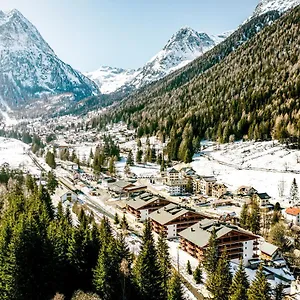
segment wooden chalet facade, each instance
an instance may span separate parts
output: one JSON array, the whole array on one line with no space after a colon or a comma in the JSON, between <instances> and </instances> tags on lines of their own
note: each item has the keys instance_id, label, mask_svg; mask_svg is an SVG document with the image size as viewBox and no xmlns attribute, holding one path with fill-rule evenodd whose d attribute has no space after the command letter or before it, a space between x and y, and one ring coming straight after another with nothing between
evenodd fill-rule
<instances>
[{"instance_id":1,"label":"wooden chalet facade","mask_svg":"<svg viewBox=\"0 0 300 300\"><path fill-rule=\"evenodd\" d=\"M151 219L152 225L153 230L157 233L164 232L166 238L173 238L177 237L178 232L180 232L185 229L205 218L205 216L194 211L188 210L180 206L181 205L171 203L164 207L150 214L149 217Z\"/></svg>"},{"instance_id":2,"label":"wooden chalet facade","mask_svg":"<svg viewBox=\"0 0 300 300\"><path fill-rule=\"evenodd\" d=\"M216 231L219 254L220 256L226 247L227 254L230 260L235 259L242 259L246 263L253 258L258 257L257 253L259 249L258 244L258 236L236 226L226 223L213 220L205 219L179 233L180 239L180 248L185 251L200 261L204 260L204 255L208 245L213 227Z\"/></svg>"}]
</instances>

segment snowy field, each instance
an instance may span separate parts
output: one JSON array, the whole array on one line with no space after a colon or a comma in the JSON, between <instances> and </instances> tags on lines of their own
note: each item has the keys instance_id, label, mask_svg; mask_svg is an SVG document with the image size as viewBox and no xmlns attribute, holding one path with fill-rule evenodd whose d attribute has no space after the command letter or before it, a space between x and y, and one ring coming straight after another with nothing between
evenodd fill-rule
<instances>
[{"instance_id":1,"label":"snowy field","mask_svg":"<svg viewBox=\"0 0 300 300\"><path fill-rule=\"evenodd\" d=\"M159 174L160 170L160 166L156 165L158 164L146 163L148 164L140 164L133 166L130 167L131 172L135 174L139 178L146 178L155 177ZM116 168L117 172L123 176L124 174L124 168L126 164L126 158L122 157L121 156L121 160L117 162L116 163Z\"/></svg>"},{"instance_id":2,"label":"snowy field","mask_svg":"<svg viewBox=\"0 0 300 300\"><path fill-rule=\"evenodd\" d=\"M202 151L203 155L196 155L191 165L199 175L214 175L218 181L226 184L231 191L236 191L238 187L243 185L252 186L260 192L267 192L273 199L273 201L280 201L283 206L288 206L288 200L290 188L293 178L300 183L300 165L297 161L300 156L300 151L286 149L281 145L275 142L238 142L233 144L219 145L220 149L216 151L216 146L211 145ZM284 196L280 199L278 187L280 183L284 185Z\"/></svg>"},{"instance_id":3,"label":"snowy field","mask_svg":"<svg viewBox=\"0 0 300 300\"><path fill-rule=\"evenodd\" d=\"M35 165L29 156L28 157L27 151L30 147L28 145L18 140L9 138L0 137L0 165L7 163L9 164L10 168L15 168L21 169L25 172L28 171L32 174L40 174L39 169Z\"/></svg>"}]
</instances>

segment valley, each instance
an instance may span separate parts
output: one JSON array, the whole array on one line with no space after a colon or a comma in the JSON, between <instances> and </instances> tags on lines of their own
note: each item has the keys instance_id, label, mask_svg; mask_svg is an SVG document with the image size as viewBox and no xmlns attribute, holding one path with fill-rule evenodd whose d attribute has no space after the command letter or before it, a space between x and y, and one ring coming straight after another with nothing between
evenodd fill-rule
<instances>
[{"instance_id":1,"label":"valley","mask_svg":"<svg viewBox=\"0 0 300 300\"><path fill-rule=\"evenodd\" d=\"M195 30L188 26L181 27L149 61L137 68L101 66L90 72L82 72L61 60L32 23L17 9L0 13L0 300L41 299L66 300L192 300L196 299L235 300L300 300L300 195L298 187L300 180L300 11L299 0L260 0L248 18L233 30L217 35Z\"/></svg>"}]
</instances>

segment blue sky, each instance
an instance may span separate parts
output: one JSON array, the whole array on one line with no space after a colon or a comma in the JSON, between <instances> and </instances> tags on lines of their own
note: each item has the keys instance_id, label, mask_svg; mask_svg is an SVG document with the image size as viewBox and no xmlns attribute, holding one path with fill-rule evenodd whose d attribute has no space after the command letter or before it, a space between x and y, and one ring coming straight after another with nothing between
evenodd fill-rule
<instances>
[{"instance_id":1,"label":"blue sky","mask_svg":"<svg viewBox=\"0 0 300 300\"><path fill-rule=\"evenodd\" d=\"M81 71L92 71L103 65L127 68L136 68L141 66L161 49L174 32L183 26L189 26L198 31L216 34L238 27L253 11L259 0L120 0L0 0L0 10L8 10L16 8L35 25L45 39L61 59L70 64Z\"/></svg>"}]
</instances>

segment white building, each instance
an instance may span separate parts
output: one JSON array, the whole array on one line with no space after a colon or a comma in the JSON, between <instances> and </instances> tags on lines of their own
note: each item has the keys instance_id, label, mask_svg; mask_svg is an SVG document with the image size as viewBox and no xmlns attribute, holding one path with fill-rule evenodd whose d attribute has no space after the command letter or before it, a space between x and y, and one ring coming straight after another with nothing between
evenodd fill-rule
<instances>
[{"instance_id":1,"label":"white building","mask_svg":"<svg viewBox=\"0 0 300 300\"><path fill-rule=\"evenodd\" d=\"M63 203L67 201L70 202L75 202L79 199L78 198L77 194L69 190L63 188L62 190L58 192L59 197L61 201L62 203L63 201Z\"/></svg>"},{"instance_id":2,"label":"white building","mask_svg":"<svg viewBox=\"0 0 300 300\"><path fill-rule=\"evenodd\" d=\"M287 222L292 223L294 225L300 225L300 208L296 207L289 207L291 208L287 208L284 213L284 216Z\"/></svg>"}]
</instances>

